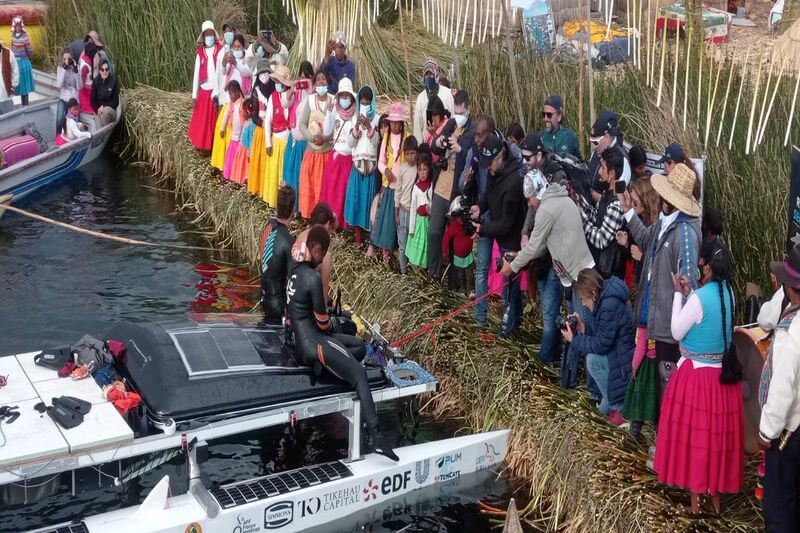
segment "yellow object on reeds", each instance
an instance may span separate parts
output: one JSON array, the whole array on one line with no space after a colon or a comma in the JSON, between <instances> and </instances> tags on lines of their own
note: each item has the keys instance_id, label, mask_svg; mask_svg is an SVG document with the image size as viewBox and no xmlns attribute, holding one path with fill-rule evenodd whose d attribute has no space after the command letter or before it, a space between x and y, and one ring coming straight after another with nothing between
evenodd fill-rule
<instances>
[{"instance_id":1,"label":"yellow object on reeds","mask_svg":"<svg viewBox=\"0 0 800 533\"><path fill-rule=\"evenodd\" d=\"M44 40L43 36L44 32L44 26L37 24L25 24L25 30L30 40L34 53L41 51L44 45ZM11 43L11 25L0 25L0 39L4 46L10 47ZM80 36L76 34L76 38Z\"/></svg>"},{"instance_id":2,"label":"yellow object on reeds","mask_svg":"<svg viewBox=\"0 0 800 533\"><path fill-rule=\"evenodd\" d=\"M614 37L624 37L629 35L630 31L626 29L612 28L607 36L607 29L605 24L597 22L590 22L590 28L591 40L592 44L609 40ZM568 21L563 24L562 29L567 38L572 38L573 35L581 31L586 31L586 22L582 21Z\"/></svg>"}]
</instances>

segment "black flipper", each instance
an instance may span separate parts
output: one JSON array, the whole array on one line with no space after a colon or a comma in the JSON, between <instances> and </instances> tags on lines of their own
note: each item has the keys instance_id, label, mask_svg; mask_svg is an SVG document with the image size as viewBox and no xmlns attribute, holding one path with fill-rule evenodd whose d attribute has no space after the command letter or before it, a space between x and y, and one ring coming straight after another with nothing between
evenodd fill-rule
<instances>
[{"instance_id":1,"label":"black flipper","mask_svg":"<svg viewBox=\"0 0 800 533\"><path fill-rule=\"evenodd\" d=\"M83 416L77 412L59 405L47 407L47 413L57 424L66 429L70 429L80 425L83 421Z\"/></svg>"},{"instance_id":2,"label":"black flipper","mask_svg":"<svg viewBox=\"0 0 800 533\"><path fill-rule=\"evenodd\" d=\"M62 396L58 398L53 398L52 403L54 406L58 405L82 415L89 413L91 409L91 403L75 397L69 396Z\"/></svg>"},{"instance_id":3,"label":"black flipper","mask_svg":"<svg viewBox=\"0 0 800 533\"><path fill-rule=\"evenodd\" d=\"M381 431L377 430L371 430L372 439L375 453L382 455L395 462L399 461L399 457L395 453L384 437Z\"/></svg>"}]
</instances>

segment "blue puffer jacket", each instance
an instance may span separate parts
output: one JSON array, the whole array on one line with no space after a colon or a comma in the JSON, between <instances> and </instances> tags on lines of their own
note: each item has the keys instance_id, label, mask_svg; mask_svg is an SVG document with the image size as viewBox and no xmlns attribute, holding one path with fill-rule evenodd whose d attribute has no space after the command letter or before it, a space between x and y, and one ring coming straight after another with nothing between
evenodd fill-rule
<instances>
[{"instance_id":1,"label":"blue puffer jacket","mask_svg":"<svg viewBox=\"0 0 800 533\"><path fill-rule=\"evenodd\" d=\"M585 325L585 334L575 334L572 346L580 352L607 356L609 362L608 397L610 404L621 404L624 400L627 387L630 380L634 347L633 313L629 300L629 290L622 280L616 277L611 277L604 282L599 298Z\"/></svg>"}]
</instances>

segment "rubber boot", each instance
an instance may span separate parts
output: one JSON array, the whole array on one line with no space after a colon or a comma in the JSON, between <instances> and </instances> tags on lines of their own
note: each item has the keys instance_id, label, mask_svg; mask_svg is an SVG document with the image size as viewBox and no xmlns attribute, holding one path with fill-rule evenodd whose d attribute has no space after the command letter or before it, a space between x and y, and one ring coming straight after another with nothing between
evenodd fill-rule
<instances>
[{"instance_id":1,"label":"rubber boot","mask_svg":"<svg viewBox=\"0 0 800 533\"><path fill-rule=\"evenodd\" d=\"M372 439L375 453L382 455L395 462L399 461L399 457L396 455L383 434L377 427L369 429Z\"/></svg>"}]
</instances>

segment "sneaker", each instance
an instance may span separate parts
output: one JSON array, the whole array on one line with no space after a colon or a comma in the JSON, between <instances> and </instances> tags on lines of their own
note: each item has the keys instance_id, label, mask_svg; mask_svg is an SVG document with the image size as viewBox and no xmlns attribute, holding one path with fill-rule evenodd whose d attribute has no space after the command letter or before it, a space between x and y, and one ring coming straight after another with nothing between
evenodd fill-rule
<instances>
[{"instance_id":1,"label":"sneaker","mask_svg":"<svg viewBox=\"0 0 800 533\"><path fill-rule=\"evenodd\" d=\"M630 425L628 421L622 417L618 410L612 410L610 414L608 415L607 420L614 425L618 427L627 429Z\"/></svg>"}]
</instances>

